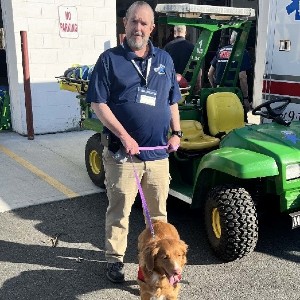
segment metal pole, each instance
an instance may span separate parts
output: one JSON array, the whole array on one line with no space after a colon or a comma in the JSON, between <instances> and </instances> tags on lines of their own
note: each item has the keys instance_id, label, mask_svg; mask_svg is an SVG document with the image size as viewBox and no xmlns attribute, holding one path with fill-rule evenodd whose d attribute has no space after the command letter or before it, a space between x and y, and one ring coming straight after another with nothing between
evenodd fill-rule
<instances>
[{"instance_id":1,"label":"metal pole","mask_svg":"<svg viewBox=\"0 0 300 300\"><path fill-rule=\"evenodd\" d=\"M27 132L27 136L29 140L33 140L34 138L33 120L31 92L30 81L29 63L28 54L27 31L20 31L21 40L22 60L23 71L24 85L25 100L26 116Z\"/></svg>"}]
</instances>

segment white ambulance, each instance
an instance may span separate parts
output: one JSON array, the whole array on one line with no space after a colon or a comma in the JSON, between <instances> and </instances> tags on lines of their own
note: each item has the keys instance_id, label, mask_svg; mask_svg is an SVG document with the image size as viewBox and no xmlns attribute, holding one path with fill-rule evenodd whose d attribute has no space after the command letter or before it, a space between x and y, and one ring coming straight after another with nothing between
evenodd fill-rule
<instances>
[{"instance_id":1,"label":"white ambulance","mask_svg":"<svg viewBox=\"0 0 300 300\"><path fill-rule=\"evenodd\" d=\"M285 119L290 120L300 120L300 23L300 0L260 0L259 3L257 33L256 57L254 87L254 107L260 104L264 101L280 97L290 97L292 101L283 114ZM263 119L262 122L267 121Z\"/></svg>"}]
</instances>

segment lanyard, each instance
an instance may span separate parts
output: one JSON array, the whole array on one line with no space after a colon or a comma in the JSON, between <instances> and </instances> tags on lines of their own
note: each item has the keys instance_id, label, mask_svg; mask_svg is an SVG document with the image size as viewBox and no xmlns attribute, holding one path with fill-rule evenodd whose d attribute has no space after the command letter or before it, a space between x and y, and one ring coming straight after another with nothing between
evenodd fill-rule
<instances>
[{"instance_id":1,"label":"lanyard","mask_svg":"<svg viewBox=\"0 0 300 300\"><path fill-rule=\"evenodd\" d=\"M143 79L145 80L146 86L147 88L148 82L148 78L150 71L151 66L152 58L149 58L147 62L147 67L146 76L145 78L141 70L134 60L132 59L131 61L134 66Z\"/></svg>"},{"instance_id":2,"label":"lanyard","mask_svg":"<svg viewBox=\"0 0 300 300\"><path fill-rule=\"evenodd\" d=\"M147 88L148 82L148 78L150 71L152 61L152 57L150 57L147 62L147 67L146 76L145 78L141 70L134 60L133 58L131 61L137 71L144 80L145 80L146 86ZM121 46L125 49L124 45L123 44L122 42Z\"/></svg>"}]
</instances>

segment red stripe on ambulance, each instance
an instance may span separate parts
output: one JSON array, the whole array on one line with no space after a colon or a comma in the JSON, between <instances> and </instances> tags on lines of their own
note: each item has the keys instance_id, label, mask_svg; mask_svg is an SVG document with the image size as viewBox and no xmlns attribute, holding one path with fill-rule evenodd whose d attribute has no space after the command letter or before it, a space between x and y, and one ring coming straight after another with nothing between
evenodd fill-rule
<instances>
[{"instance_id":1,"label":"red stripe on ambulance","mask_svg":"<svg viewBox=\"0 0 300 300\"><path fill-rule=\"evenodd\" d=\"M285 95L299 97L300 95L300 83L295 82L291 82L275 81L264 80L263 85L263 93L273 94L278 95Z\"/></svg>"}]
</instances>

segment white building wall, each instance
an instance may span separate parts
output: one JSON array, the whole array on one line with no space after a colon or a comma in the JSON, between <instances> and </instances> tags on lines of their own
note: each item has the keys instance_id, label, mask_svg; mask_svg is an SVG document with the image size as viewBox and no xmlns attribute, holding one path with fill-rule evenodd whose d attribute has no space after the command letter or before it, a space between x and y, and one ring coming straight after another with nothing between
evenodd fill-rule
<instances>
[{"instance_id":1,"label":"white building wall","mask_svg":"<svg viewBox=\"0 0 300 300\"><path fill-rule=\"evenodd\" d=\"M116 45L116 0L1 0L6 43L8 71L13 130L23 135L27 135L24 88L20 31L27 31L29 60L29 66L32 98L33 124L35 134L39 134L79 129L80 111L79 101L76 97L76 93L60 90L55 76L62 75L67 68L74 64L94 64L101 52ZM58 9L60 5L77 7L79 37L75 39L67 38L61 38L59 32L59 16Z\"/></svg>"}]
</instances>

